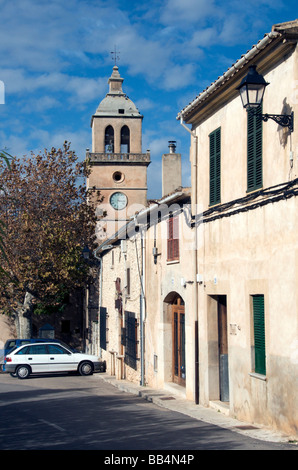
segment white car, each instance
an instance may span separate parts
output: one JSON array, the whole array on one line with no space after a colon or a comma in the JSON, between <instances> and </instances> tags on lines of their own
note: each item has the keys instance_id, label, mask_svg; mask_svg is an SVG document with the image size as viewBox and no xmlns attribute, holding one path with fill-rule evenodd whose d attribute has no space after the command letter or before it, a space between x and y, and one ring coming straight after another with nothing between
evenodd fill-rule
<instances>
[{"instance_id":1,"label":"white car","mask_svg":"<svg viewBox=\"0 0 298 470\"><path fill-rule=\"evenodd\" d=\"M90 375L94 372L105 372L106 368L106 363L96 356L72 351L59 344L49 342L47 343L37 343L23 346L16 348L5 357L5 372L15 375L20 379L28 378L30 374L48 373L57 372L71 372L75 371L84 376Z\"/></svg>"}]
</instances>

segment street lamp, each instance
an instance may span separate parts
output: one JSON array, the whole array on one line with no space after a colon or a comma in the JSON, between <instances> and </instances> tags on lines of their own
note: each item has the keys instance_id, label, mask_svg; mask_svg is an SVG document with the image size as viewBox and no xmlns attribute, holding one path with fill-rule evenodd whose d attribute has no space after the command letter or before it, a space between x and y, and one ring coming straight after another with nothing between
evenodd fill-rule
<instances>
[{"instance_id":1,"label":"street lamp","mask_svg":"<svg viewBox=\"0 0 298 470\"><path fill-rule=\"evenodd\" d=\"M90 250L88 246L86 245L82 251L83 257L86 260L88 260L90 256Z\"/></svg>"},{"instance_id":2,"label":"street lamp","mask_svg":"<svg viewBox=\"0 0 298 470\"><path fill-rule=\"evenodd\" d=\"M237 89L239 91L243 106L247 111L258 108L262 103L265 90L269 83L265 81L264 77L256 71L256 65L251 65L246 76L243 79ZM294 121L294 114L293 111L290 115L284 114L280 115L272 114L258 114L265 123L269 119L273 120L283 127L288 127L289 131L293 133Z\"/></svg>"}]
</instances>

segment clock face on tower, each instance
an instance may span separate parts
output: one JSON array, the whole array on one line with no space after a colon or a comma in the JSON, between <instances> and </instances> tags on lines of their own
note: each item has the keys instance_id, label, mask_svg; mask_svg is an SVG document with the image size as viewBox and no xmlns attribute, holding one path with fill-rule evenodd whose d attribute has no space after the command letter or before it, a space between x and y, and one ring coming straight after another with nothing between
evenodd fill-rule
<instances>
[{"instance_id":1,"label":"clock face on tower","mask_svg":"<svg viewBox=\"0 0 298 470\"><path fill-rule=\"evenodd\" d=\"M127 205L127 197L124 193L118 192L116 192L112 194L110 198L110 203L112 207L116 210L120 210L124 209Z\"/></svg>"}]
</instances>

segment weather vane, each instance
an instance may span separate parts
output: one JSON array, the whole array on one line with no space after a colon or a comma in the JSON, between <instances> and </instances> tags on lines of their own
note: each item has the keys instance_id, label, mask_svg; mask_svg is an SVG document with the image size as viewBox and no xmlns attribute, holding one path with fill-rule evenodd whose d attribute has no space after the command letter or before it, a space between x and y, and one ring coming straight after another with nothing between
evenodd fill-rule
<instances>
[{"instance_id":1,"label":"weather vane","mask_svg":"<svg viewBox=\"0 0 298 470\"><path fill-rule=\"evenodd\" d=\"M119 54L119 50L118 52L115 44L115 48L114 51L111 52L112 58L112 59L115 63L115 67L117 65L117 61L121 60L120 59Z\"/></svg>"}]
</instances>

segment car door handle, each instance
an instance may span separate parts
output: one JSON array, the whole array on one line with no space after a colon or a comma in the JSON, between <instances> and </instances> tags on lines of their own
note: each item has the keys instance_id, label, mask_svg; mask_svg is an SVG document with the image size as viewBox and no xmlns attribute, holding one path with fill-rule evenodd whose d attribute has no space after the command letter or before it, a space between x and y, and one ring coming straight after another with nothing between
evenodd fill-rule
<instances>
[{"instance_id":1,"label":"car door handle","mask_svg":"<svg viewBox=\"0 0 298 470\"><path fill-rule=\"evenodd\" d=\"M30 357L29 356L28 360L32 360L34 358Z\"/></svg>"},{"instance_id":2,"label":"car door handle","mask_svg":"<svg viewBox=\"0 0 298 470\"><path fill-rule=\"evenodd\" d=\"M51 356L50 360L54 360L56 358L52 357Z\"/></svg>"}]
</instances>

